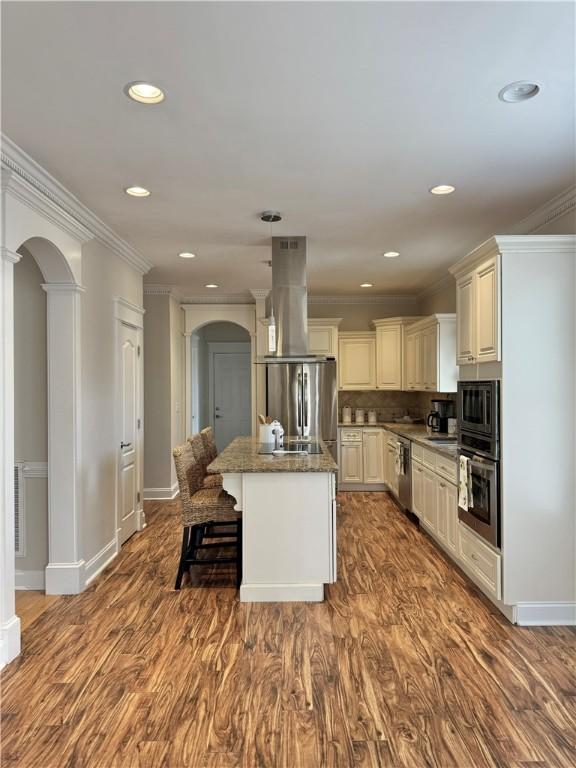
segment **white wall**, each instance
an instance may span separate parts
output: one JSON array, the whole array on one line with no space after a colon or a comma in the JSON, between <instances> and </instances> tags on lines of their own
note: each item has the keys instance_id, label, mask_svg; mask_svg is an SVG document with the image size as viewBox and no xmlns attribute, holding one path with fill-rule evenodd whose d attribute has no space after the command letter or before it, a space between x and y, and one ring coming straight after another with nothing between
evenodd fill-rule
<instances>
[{"instance_id":1,"label":"white wall","mask_svg":"<svg viewBox=\"0 0 576 768\"><path fill-rule=\"evenodd\" d=\"M423 315L428 315L436 313L456 313L456 281L450 276L449 280L438 289L426 296L422 297L419 303L419 313Z\"/></svg>"},{"instance_id":2,"label":"white wall","mask_svg":"<svg viewBox=\"0 0 576 768\"><path fill-rule=\"evenodd\" d=\"M15 461L20 462L37 462L46 463L48 459L47 436L47 309L46 292L41 288L44 278L32 255L24 247L19 250L22 258L14 267L14 438ZM43 571L48 562L48 496L47 477L23 477L25 506L24 530L25 555L17 558L16 567L18 571Z\"/></svg>"},{"instance_id":3,"label":"white wall","mask_svg":"<svg viewBox=\"0 0 576 768\"><path fill-rule=\"evenodd\" d=\"M342 318L342 322L339 327L339 331L353 331L374 330L371 324L371 320L389 317L419 314L418 299L414 297L390 297L379 302L354 303L344 300L328 303L316 303L313 296L309 298L308 307L308 317L313 318Z\"/></svg>"},{"instance_id":4,"label":"white wall","mask_svg":"<svg viewBox=\"0 0 576 768\"><path fill-rule=\"evenodd\" d=\"M117 364L117 323L114 298L119 297L142 307L142 276L95 239L82 246L82 280L85 291L81 298L82 306L81 324L82 406L81 418L82 432L82 524L83 558L88 561L116 536L116 477L118 450L114 412L117 394L116 372Z\"/></svg>"},{"instance_id":5,"label":"white wall","mask_svg":"<svg viewBox=\"0 0 576 768\"><path fill-rule=\"evenodd\" d=\"M171 448L183 443L185 439L184 416L184 313L178 301L170 295L169 302L170 363L170 409L171 429L170 444ZM176 484L177 478L174 463L171 459L171 485Z\"/></svg>"}]
</instances>

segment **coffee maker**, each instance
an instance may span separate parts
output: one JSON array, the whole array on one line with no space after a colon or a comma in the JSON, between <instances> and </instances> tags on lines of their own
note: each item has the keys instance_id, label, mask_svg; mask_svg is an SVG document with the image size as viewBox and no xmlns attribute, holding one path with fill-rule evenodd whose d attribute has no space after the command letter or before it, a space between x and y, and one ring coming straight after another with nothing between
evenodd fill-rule
<instances>
[{"instance_id":1,"label":"coffee maker","mask_svg":"<svg viewBox=\"0 0 576 768\"><path fill-rule=\"evenodd\" d=\"M455 405L453 401L448 399L431 400L431 405L432 409L427 418L427 426L430 427L432 432L448 433L448 419L455 417Z\"/></svg>"}]
</instances>

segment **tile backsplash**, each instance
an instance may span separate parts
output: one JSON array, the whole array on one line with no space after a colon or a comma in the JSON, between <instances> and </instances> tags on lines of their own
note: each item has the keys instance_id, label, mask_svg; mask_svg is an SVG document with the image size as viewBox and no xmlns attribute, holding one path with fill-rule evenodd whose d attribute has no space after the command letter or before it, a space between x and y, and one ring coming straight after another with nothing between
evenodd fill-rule
<instances>
[{"instance_id":1,"label":"tile backsplash","mask_svg":"<svg viewBox=\"0 0 576 768\"><path fill-rule=\"evenodd\" d=\"M449 394L426 392L392 391L376 391L339 391L338 396L339 419L341 420L342 408L349 406L353 411L352 417L354 421L354 408L362 408L366 410L373 409L377 411L379 422L386 422L407 415L415 419L424 419L431 409L431 400L436 399L451 399L456 403L456 393L447 393Z\"/></svg>"}]
</instances>

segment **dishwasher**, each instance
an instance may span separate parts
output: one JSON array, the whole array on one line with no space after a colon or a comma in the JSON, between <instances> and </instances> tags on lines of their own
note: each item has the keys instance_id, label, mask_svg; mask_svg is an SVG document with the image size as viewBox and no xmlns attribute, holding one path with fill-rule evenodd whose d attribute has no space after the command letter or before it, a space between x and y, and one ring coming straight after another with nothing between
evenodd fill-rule
<instances>
[{"instance_id":1,"label":"dishwasher","mask_svg":"<svg viewBox=\"0 0 576 768\"><path fill-rule=\"evenodd\" d=\"M397 482L398 496L398 503L407 511L411 511L412 498L411 485L411 445L410 440L397 435L396 452L396 466L395 466Z\"/></svg>"}]
</instances>

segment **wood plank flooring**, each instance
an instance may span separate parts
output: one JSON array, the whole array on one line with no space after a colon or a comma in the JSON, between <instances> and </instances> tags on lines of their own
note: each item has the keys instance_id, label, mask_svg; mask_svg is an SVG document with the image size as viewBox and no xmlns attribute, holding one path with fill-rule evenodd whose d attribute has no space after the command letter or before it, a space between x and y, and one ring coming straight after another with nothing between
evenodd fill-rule
<instances>
[{"instance_id":1,"label":"wood plank flooring","mask_svg":"<svg viewBox=\"0 0 576 768\"><path fill-rule=\"evenodd\" d=\"M34 590L17 590L15 596L16 608L16 612L20 619L22 631L26 630L43 612L49 608L51 604L57 600L59 596L47 595L43 592Z\"/></svg>"},{"instance_id":2,"label":"wood plank flooring","mask_svg":"<svg viewBox=\"0 0 576 768\"><path fill-rule=\"evenodd\" d=\"M575 630L566 628L519 628L511 626L384 494L347 493L339 497L339 578L322 604L239 604L230 571L197 574L179 593L172 590L179 550L180 531L177 502L148 504L149 527L126 543L119 557L84 594L59 598L23 632L23 654L2 672L2 766L28 768L303 768L388 766L480 768L484 767L537 768L575 765L576 690L574 675Z\"/></svg>"}]
</instances>

